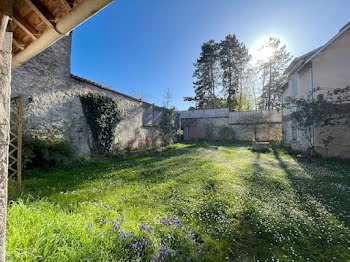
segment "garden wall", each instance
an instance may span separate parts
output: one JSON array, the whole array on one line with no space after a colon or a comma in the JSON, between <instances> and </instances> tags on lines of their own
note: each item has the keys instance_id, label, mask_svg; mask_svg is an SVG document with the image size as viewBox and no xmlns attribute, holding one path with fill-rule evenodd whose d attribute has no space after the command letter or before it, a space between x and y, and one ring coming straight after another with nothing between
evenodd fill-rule
<instances>
[{"instance_id":1,"label":"garden wall","mask_svg":"<svg viewBox=\"0 0 350 262\"><path fill-rule=\"evenodd\" d=\"M282 137L281 128L281 114L275 110L269 111L230 112L229 112L228 108L222 108L218 109L192 110L180 112L181 120L181 126L184 131L184 139L187 140L210 139L226 139L227 130L232 130L234 138L235 139L243 141L251 141L255 139L259 141L280 141Z\"/></svg>"},{"instance_id":2,"label":"garden wall","mask_svg":"<svg viewBox=\"0 0 350 262\"><path fill-rule=\"evenodd\" d=\"M40 138L70 139L77 148L80 154L91 154L93 142L90 129L86 122L79 96L90 93L96 93L111 97L115 100L122 113L122 120L117 126L115 132L114 147L124 148L130 146L135 148L141 145L149 136L156 145L160 143L159 130L158 126L162 116L162 108L133 97L71 74L70 69L70 53L71 41L71 35L60 40L37 56L33 58L17 69L13 71L12 90L12 96L22 95L24 99L24 132Z\"/></svg>"}]
</instances>

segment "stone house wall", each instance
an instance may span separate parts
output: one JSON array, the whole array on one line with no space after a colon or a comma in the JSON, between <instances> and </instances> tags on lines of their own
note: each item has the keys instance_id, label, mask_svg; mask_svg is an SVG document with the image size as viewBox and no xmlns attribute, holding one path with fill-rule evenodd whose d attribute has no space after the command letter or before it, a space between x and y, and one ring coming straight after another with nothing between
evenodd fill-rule
<instances>
[{"instance_id":1,"label":"stone house wall","mask_svg":"<svg viewBox=\"0 0 350 262\"><path fill-rule=\"evenodd\" d=\"M60 40L37 56L33 58L20 67L13 71L12 90L12 96L22 95L24 100L24 133L43 138L51 137L59 139L70 139L81 154L91 154L92 140L90 128L86 122L79 96L90 93L96 93L112 97L116 102L122 113L122 120L116 127L115 134L114 147L123 148L130 146L137 148L146 137L150 137L155 144L160 144L159 130L158 125L161 119L163 108L152 105L141 100L115 91L88 80L72 75L70 71L70 51L72 38L71 35Z\"/></svg>"},{"instance_id":2,"label":"stone house wall","mask_svg":"<svg viewBox=\"0 0 350 262\"><path fill-rule=\"evenodd\" d=\"M296 150L300 151L304 151L311 147L310 136L311 132L304 132L299 128L297 128L296 133L296 137L293 138L292 129L293 131L292 125L295 124L289 116L291 115L293 111L292 108L283 108L282 114L284 119L282 127L283 133L283 140L284 144L289 146ZM304 68L290 78L289 83L287 88L283 94L283 99L290 97L302 98L307 96L312 88L311 86L311 66L309 65Z\"/></svg>"},{"instance_id":3,"label":"stone house wall","mask_svg":"<svg viewBox=\"0 0 350 262\"><path fill-rule=\"evenodd\" d=\"M344 88L350 85L350 28L338 37L307 65L297 73L290 76L288 86L283 93L283 100L289 96L302 97L306 97L312 89L319 88L321 89L314 94L314 97L321 93L325 94L330 90L337 88ZM292 121L291 117L292 110L283 108L283 128L284 144L290 146L294 149L303 151L309 148L312 144L309 139L314 143L315 152L331 157L350 158L350 128L346 125L339 125L334 127L322 128L316 126L312 128L311 132L300 130L297 131L298 135L296 140L292 138ZM322 143L322 139L327 138L330 134L334 139L327 147ZM343 110L350 110L350 104L342 104ZM298 81L296 86L294 81L295 77Z\"/></svg>"},{"instance_id":4,"label":"stone house wall","mask_svg":"<svg viewBox=\"0 0 350 262\"><path fill-rule=\"evenodd\" d=\"M212 139L216 140L219 139L224 139L221 134L220 130L224 127L228 127L231 128L234 134L234 139L242 141L251 141L255 139L255 135L258 141L281 141L281 114L276 111L261 111L239 112L229 112L228 108L221 108L219 109L193 110L180 112L181 123L181 127L184 131L184 136L185 140Z\"/></svg>"}]
</instances>

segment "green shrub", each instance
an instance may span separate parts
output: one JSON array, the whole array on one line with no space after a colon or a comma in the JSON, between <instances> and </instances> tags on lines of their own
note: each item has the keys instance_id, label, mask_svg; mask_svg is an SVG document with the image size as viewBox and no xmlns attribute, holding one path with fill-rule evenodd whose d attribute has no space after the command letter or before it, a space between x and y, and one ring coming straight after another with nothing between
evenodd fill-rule
<instances>
[{"instance_id":1,"label":"green shrub","mask_svg":"<svg viewBox=\"0 0 350 262\"><path fill-rule=\"evenodd\" d=\"M63 166L69 164L76 159L76 150L70 141L65 140L61 141L56 141L49 139L42 139L36 138L29 136L23 136L23 143L22 158L23 168L27 170L38 168L51 169Z\"/></svg>"},{"instance_id":2,"label":"green shrub","mask_svg":"<svg viewBox=\"0 0 350 262\"><path fill-rule=\"evenodd\" d=\"M161 138L163 146L166 146L173 142L173 139L176 132L175 131L175 110L174 108L170 109L164 108L163 110L162 119L159 124L161 133Z\"/></svg>"},{"instance_id":3,"label":"green shrub","mask_svg":"<svg viewBox=\"0 0 350 262\"><path fill-rule=\"evenodd\" d=\"M219 131L219 134L222 139L229 140L234 139L235 134L232 128L228 126L225 125L221 127Z\"/></svg>"},{"instance_id":4,"label":"green shrub","mask_svg":"<svg viewBox=\"0 0 350 262\"><path fill-rule=\"evenodd\" d=\"M180 142L182 139L182 135L183 137L184 131L181 129L177 129L176 134L177 142Z\"/></svg>"}]
</instances>

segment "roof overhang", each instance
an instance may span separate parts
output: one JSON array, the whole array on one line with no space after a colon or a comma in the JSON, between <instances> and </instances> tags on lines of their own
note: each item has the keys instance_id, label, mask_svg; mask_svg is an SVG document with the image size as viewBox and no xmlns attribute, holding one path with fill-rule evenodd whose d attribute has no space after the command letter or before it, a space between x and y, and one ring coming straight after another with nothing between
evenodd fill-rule
<instances>
[{"instance_id":1,"label":"roof overhang","mask_svg":"<svg viewBox=\"0 0 350 262\"><path fill-rule=\"evenodd\" d=\"M316 57L321 54L321 52L325 49L331 44L339 37L343 34L348 30L350 29L350 22L344 26L340 29L338 33L324 45L304 55L293 60L286 70L285 73L292 74L299 71L305 67L311 61Z\"/></svg>"},{"instance_id":2,"label":"roof overhang","mask_svg":"<svg viewBox=\"0 0 350 262\"><path fill-rule=\"evenodd\" d=\"M284 91L288 86L288 80L286 81L284 81L279 87L280 90Z\"/></svg>"},{"instance_id":3,"label":"roof overhang","mask_svg":"<svg viewBox=\"0 0 350 262\"><path fill-rule=\"evenodd\" d=\"M0 10L2 13L10 16L9 31L13 31L13 54L12 69L16 68L51 45L64 36L68 34L75 28L115 0L5 0L7 6Z\"/></svg>"}]
</instances>

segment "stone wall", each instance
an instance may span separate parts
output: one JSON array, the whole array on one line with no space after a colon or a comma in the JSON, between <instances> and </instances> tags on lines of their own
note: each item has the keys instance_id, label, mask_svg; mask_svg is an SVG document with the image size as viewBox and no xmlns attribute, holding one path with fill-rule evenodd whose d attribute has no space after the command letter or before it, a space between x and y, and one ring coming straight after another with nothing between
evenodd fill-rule
<instances>
[{"instance_id":1,"label":"stone wall","mask_svg":"<svg viewBox=\"0 0 350 262\"><path fill-rule=\"evenodd\" d=\"M8 168L8 159L9 137L9 120L10 112L11 72L11 63L12 55L11 57L12 45L12 33L7 33L6 31L4 40L2 46L0 46L0 260L1 262L5 261L5 247L6 225L7 196Z\"/></svg>"},{"instance_id":2,"label":"stone wall","mask_svg":"<svg viewBox=\"0 0 350 262\"><path fill-rule=\"evenodd\" d=\"M127 146L138 147L146 137L150 137L155 144L160 143L158 126L162 113L162 108L142 101L138 99L121 93L88 80L70 74L70 51L72 38L69 36L62 39L17 69L13 71L12 96L22 95L24 99L24 132L42 138L53 137L57 139L70 139L77 148L80 154L90 154L92 147L92 138L90 129L85 120L79 96L90 93L96 93L112 97L116 102L122 113L122 121L116 126L114 146L122 149Z\"/></svg>"},{"instance_id":3,"label":"stone wall","mask_svg":"<svg viewBox=\"0 0 350 262\"><path fill-rule=\"evenodd\" d=\"M219 109L191 110L180 112L181 126L184 131L184 139L187 140L210 139L224 139L222 132L223 128L230 128L234 135L234 139L242 141L251 141L255 139L259 141L281 141L281 114L276 111L261 111L239 112L229 112L228 108L221 108Z\"/></svg>"}]
</instances>

